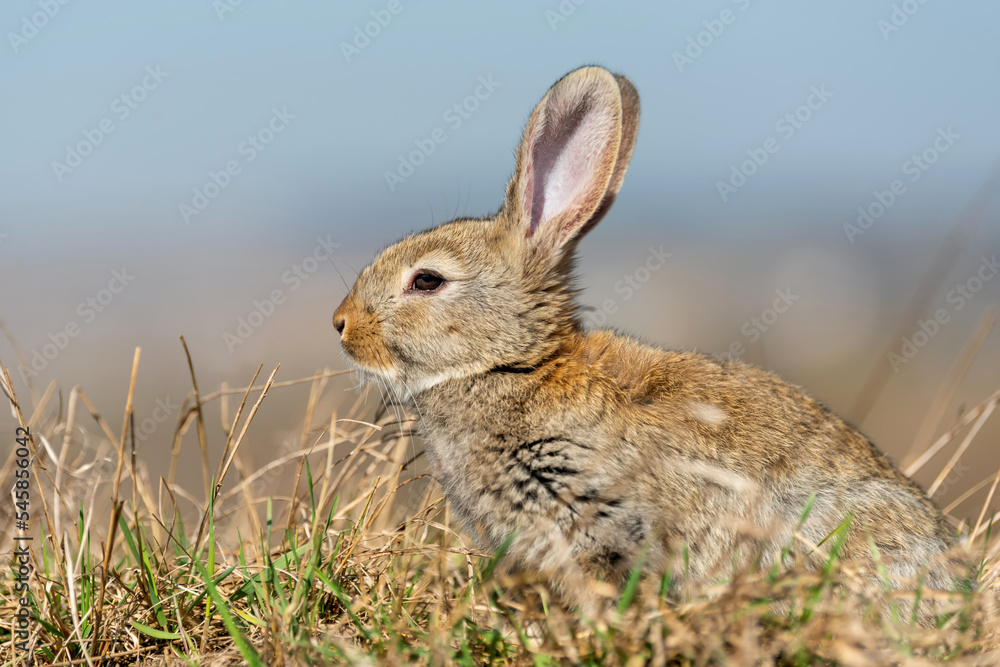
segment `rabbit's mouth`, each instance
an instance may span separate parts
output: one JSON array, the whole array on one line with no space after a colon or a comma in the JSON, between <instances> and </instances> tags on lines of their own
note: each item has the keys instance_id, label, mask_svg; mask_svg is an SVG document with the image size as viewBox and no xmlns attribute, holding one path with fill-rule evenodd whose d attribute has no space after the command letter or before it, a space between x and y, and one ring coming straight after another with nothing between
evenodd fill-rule
<instances>
[{"instance_id":1,"label":"rabbit's mouth","mask_svg":"<svg viewBox=\"0 0 1000 667\"><path fill-rule=\"evenodd\" d=\"M398 365L386 364L367 364L358 359L346 346L343 346L344 356L358 373L361 384L370 384L390 390L399 400L409 400L442 383L462 376L459 372L450 372L421 375L409 375L401 371Z\"/></svg>"},{"instance_id":2,"label":"rabbit's mouth","mask_svg":"<svg viewBox=\"0 0 1000 667\"><path fill-rule=\"evenodd\" d=\"M374 353L345 339L342 343L342 349L344 356L359 374L361 384L369 384L392 390L398 397L405 398L409 394L414 393L402 376L398 366L385 359L388 355Z\"/></svg>"},{"instance_id":3,"label":"rabbit's mouth","mask_svg":"<svg viewBox=\"0 0 1000 667\"><path fill-rule=\"evenodd\" d=\"M372 385L381 388L391 388L395 390L398 383L395 372L381 368L376 368L363 364L356 359L344 348L344 356L347 360L350 366L358 373L359 379L359 386ZM398 395L399 391L393 391Z\"/></svg>"},{"instance_id":4,"label":"rabbit's mouth","mask_svg":"<svg viewBox=\"0 0 1000 667\"><path fill-rule=\"evenodd\" d=\"M344 358L360 373L363 382L383 382L394 381L398 373L394 365L375 359L368 359L369 355L364 354L364 350L360 349L349 341L345 340L340 343Z\"/></svg>"}]
</instances>

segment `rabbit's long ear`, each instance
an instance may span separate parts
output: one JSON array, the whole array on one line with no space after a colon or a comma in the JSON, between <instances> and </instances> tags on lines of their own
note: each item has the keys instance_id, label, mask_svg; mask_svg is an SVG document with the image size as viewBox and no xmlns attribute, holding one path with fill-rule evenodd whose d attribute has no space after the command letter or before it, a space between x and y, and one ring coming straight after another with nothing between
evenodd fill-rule
<instances>
[{"instance_id":1,"label":"rabbit's long ear","mask_svg":"<svg viewBox=\"0 0 1000 667\"><path fill-rule=\"evenodd\" d=\"M585 67L567 74L550 89L531 115L519 148L516 173L508 188L505 208L516 229L539 250L557 260L606 214L621 187L637 134L639 115L638 94L629 80L598 67Z\"/></svg>"}]
</instances>

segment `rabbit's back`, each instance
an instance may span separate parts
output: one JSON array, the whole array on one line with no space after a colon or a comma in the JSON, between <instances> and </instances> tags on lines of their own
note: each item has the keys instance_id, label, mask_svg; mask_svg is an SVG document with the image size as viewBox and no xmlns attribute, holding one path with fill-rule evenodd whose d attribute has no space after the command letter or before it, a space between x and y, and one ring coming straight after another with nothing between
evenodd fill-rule
<instances>
[{"instance_id":1,"label":"rabbit's back","mask_svg":"<svg viewBox=\"0 0 1000 667\"><path fill-rule=\"evenodd\" d=\"M742 524L745 529L775 530L775 548L790 537L785 528L798 522L811 495L815 497L801 533L817 544L850 516L853 526L846 547L846 557L871 559L868 534L887 562L902 560L913 566L911 575L934 554L943 553L956 544L955 534L933 502L861 433L801 389L773 374L741 362L720 360L700 353L661 350L606 331L580 337L579 355L587 369L584 375L601 376L621 393L622 427L627 434L632 423L643 425L635 435L621 440L638 448L637 459L659 462L649 467L650 495L657 488L675 488L675 495L661 495L660 517L688 524L691 533L702 531L718 534L718 524ZM699 503L711 496L716 517L694 505L676 502L688 485L703 490ZM717 544L720 559L731 553L732 544Z\"/></svg>"}]
</instances>

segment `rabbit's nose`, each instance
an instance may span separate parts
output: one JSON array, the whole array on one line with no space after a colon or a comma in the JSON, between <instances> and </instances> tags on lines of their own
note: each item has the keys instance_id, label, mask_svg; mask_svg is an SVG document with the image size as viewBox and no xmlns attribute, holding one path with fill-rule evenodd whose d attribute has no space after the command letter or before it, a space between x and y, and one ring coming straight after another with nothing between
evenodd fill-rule
<instances>
[{"instance_id":1,"label":"rabbit's nose","mask_svg":"<svg viewBox=\"0 0 1000 667\"><path fill-rule=\"evenodd\" d=\"M346 318L343 314L335 313L333 320L333 327L337 330L338 334L342 336L346 325Z\"/></svg>"}]
</instances>

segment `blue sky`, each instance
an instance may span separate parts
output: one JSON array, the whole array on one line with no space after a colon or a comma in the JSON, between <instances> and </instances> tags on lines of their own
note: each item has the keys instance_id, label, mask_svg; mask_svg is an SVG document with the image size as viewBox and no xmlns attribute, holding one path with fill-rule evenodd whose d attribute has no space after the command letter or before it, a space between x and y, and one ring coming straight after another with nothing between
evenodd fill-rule
<instances>
[{"instance_id":1,"label":"blue sky","mask_svg":"<svg viewBox=\"0 0 1000 667\"><path fill-rule=\"evenodd\" d=\"M759 241L774 238L843 239L843 225L902 174L907 159L931 146L942 128L960 137L889 210L870 243L895 243L908 236L943 234L948 222L965 206L1000 153L999 4L982 0L959 3L873 0L820 3L715 0L711 2L460 2L268 3L257 0L156 3L10 0L0 8L3 149L0 153L0 230L18 256L72 257L82 252L151 253L194 246L267 247L329 231L342 239L389 239L456 214L482 215L498 207L523 123L534 104L558 77L581 64L598 63L633 78L644 107L638 147L615 214L622 228L595 232L609 238L624 234ZM771 137L780 147L724 202L717 184ZM446 139L392 192L384 176L440 127ZM180 211L232 160L240 169L206 208L187 222ZM275 110L294 117L251 162L239 146L268 126ZM775 124L806 102L817 86L831 94L789 138ZM109 119L113 128L73 170L57 173L70 148L86 141ZM456 128L444 114L474 95L482 76L498 84ZM359 49L354 38L380 17L385 25ZM154 88L137 93L150 67L164 73ZM701 51L679 68L676 55L701 39Z\"/></svg>"},{"instance_id":2,"label":"blue sky","mask_svg":"<svg viewBox=\"0 0 1000 667\"><path fill-rule=\"evenodd\" d=\"M0 313L30 359L75 324L82 333L47 362L37 383L82 384L102 411L121 408L135 345L144 348L137 409L153 411L156 399L186 395L190 382L176 336L186 335L204 388L251 377L258 364L282 363L281 379L304 377L324 365L344 367L329 317L372 252L410 231L459 215L484 215L498 209L524 122L547 88L570 69L598 63L633 79L643 108L636 152L615 208L580 246L582 303L594 307L618 298L606 323L667 346L727 354L735 342L747 345L746 359L782 373L845 412L900 325L936 250L1000 158L1000 2L982 0L701 1L627 2L556 0L491 2L188 0L165 2L4 0L0 13ZM865 428L889 452L904 453L919 421L912 414L928 402L998 293L994 280L968 308L948 311L951 323L897 375ZM1000 249L997 202L991 201L983 222L928 304L930 308L952 308L944 295ZM1000 349L994 332L955 400L954 412L994 391ZM642 265L654 248L674 254L636 299L621 297L614 286ZM231 349L225 339L277 289L287 298L243 345ZM789 288L802 299L755 343L746 328ZM299 290L284 277L324 243L339 248ZM78 305L105 294L116 270L137 277L91 322ZM861 208L883 212L853 244L844 231ZM153 453L166 465L170 429L160 429L163 446ZM13 364L13 350L0 340L2 361ZM387 186L387 171L403 179Z\"/></svg>"}]
</instances>

